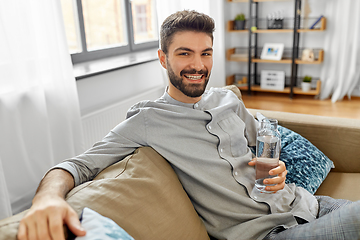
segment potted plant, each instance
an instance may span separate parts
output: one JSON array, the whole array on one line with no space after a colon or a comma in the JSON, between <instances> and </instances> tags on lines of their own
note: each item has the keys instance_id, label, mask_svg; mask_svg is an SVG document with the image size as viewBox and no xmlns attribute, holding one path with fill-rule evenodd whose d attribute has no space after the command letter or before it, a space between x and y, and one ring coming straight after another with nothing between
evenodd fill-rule
<instances>
[{"instance_id":1,"label":"potted plant","mask_svg":"<svg viewBox=\"0 0 360 240\"><path fill-rule=\"evenodd\" d=\"M237 30L244 30L245 28L245 21L246 23L245 15L243 13L236 15L236 16L234 20L234 29Z\"/></svg>"},{"instance_id":2,"label":"potted plant","mask_svg":"<svg viewBox=\"0 0 360 240\"><path fill-rule=\"evenodd\" d=\"M307 75L303 78L302 84L301 82L302 91L306 92L310 90L311 89L311 85L312 77Z\"/></svg>"}]
</instances>

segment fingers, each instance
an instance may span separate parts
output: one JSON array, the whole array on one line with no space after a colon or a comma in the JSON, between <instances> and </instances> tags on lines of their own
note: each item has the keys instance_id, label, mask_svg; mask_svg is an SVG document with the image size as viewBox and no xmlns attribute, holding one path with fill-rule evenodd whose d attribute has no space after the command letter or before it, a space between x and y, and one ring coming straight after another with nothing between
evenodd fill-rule
<instances>
[{"instance_id":1,"label":"fingers","mask_svg":"<svg viewBox=\"0 0 360 240\"><path fill-rule=\"evenodd\" d=\"M32 231L32 229L36 229L36 223L33 221L32 221L27 224L28 236L29 240L32 240L39 239L36 231Z\"/></svg>"},{"instance_id":2,"label":"fingers","mask_svg":"<svg viewBox=\"0 0 360 240\"><path fill-rule=\"evenodd\" d=\"M35 219L31 222L30 223L35 225L35 227L32 227L28 226L29 231L29 239L42 239L46 240L51 239L49 233L48 226L47 228L48 222L48 220L45 212L40 212L35 215ZM36 233L37 237L38 238L32 237L30 237L30 235L35 235ZM29 229L36 229L36 231L32 230L32 231Z\"/></svg>"},{"instance_id":3,"label":"fingers","mask_svg":"<svg viewBox=\"0 0 360 240\"><path fill-rule=\"evenodd\" d=\"M276 184L273 186L267 186L266 189L268 191L273 191L275 192L281 190L285 187L285 183L287 172L286 167L284 162L280 161L279 160L279 165L278 167L271 170L269 172L270 175L277 175L276 177L270 178L264 180L264 183L268 185L268 184L271 185Z\"/></svg>"},{"instance_id":4,"label":"fingers","mask_svg":"<svg viewBox=\"0 0 360 240\"><path fill-rule=\"evenodd\" d=\"M287 170L284 171L286 172L283 172L274 177L266 179L264 181L265 184L281 184L279 183L285 182L286 178Z\"/></svg>"},{"instance_id":5,"label":"fingers","mask_svg":"<svg viewBox=\"0 0 360 240\"><path fill-rule=\"evenodd\" d=\"M76 213L76 212L71 209L69 209L69 211L66 218L65 217L65 222L67 225L70 231L76 235L77 236L85 236L86 234L86 233L85 229L83 229Z\"/></svg>"},{"instance_id":6,"label":"fingers","mask_svg":"<svg viewBox=\"0 0 360 240\"><path fill-rule=\"evenodd\" d=\"M285 187L285 183L287 171L286 169L285 171L281 173L277 176L272 178L266 179L264 180L264 184L269 185L276 184L273 186L267 186L266 189L268 191L276 191L274 192L281 190Z\"/></svg>"},{"instance_id":7,"label":"fingers","mask_svg":"<svg viewBox=\"0 0 360 240\"><path fill-rule=\"evenodd\" d=\"M286 167L284 162L283 161L279 161L279 166L270 170L269 173L269 175L277 175L282 173L286 171Z\"/></svg>"},{"instance_id":8,"label":"fingers","mask_svg":"<svg viewBox=\"0 0 360 240\"><path fill-rule=\"evenodd\" d=\"M19 227L18 230L17 238L18 240L22 240L27 239L27 228L25 224L22 222L24 221L20 221Z\"/></svg>"},{"instance_id":9,"label":"fingers","mask_svg":"<svg viewBox=\"0 0 360 240\"><path fill-rule=\"evenodd\" d=\"M23 218L20 222L17 236L18 240L25 240L29 239L30 240L34 239L38 239L36 231L30 231L28 230L35 229L36 229L36 225L35 222L28 218Z\"/></svg>"},{"instance_id":10,"label":"fingers","mask_svg":"<svg viewBox=\"0 0 360 240\"><path fill-rule=\"evenodd\" d=\"M266 179L264 180L264 184L269 185L275 185L273 186L266 186L265 190L270 191L276 192L283 189L285 187L285 183L287 172L285 163L283 161L279 161L279 166L269 171L269 175L275 176L276 177ZM256 164L256 158L253 158L252 161L249 162L248 165L253 166L257 165Z\"/></svg>"},{"instance_id":11,"label":"fingers","mask_svg":"<svg viewBox=\"0 0 360 240\"><path fill-rule=\"evenodd\" d=\"M58 233L55 237L51 235L51 230L50 223L53 222L53 218L57 216L54 211L54 215L49 215L47 211L43 209L29 212L21 221L19 227L18 234L17 236L19 240L39 240L37 239L46 240L65 240L64 235L62 231L62 235ZM62 222L60 217L60 226L62 229Z\"/></svg>"},{"instance_id":12,"label":"fingers","mask_svg":"<svg viewBox=\"0 0 360 240\"><path fill-rule=\"evenodd\" d=\"M283 181L273 186L266 186L265 190L274 192L275 193L280 190L282 190L285 186L285 181ZM264 183L267 184L271 184L270 182L271 182L269 179L269 183L266 183L266 180L264 180Z\"/></svg>"},{"instance_id":13,"label":"fingers","mask_svg":"<svg viewBox=\"0 0 360 240\"><path fill-rule=\"evenodd\" d=\"M257 165L256 164L256 158L253 158L249 163L248 161L248 165L253 166Z\"/></svg>"},{"instance_id":14,"label":"fingers","mask_svg":"<svg viewBox=\"0 0 360 240\"><path fill-rule=\"evenodd\" d=\"M48 223L48 232L51 236L52 237L48 239L57 240L61 240L65 239L63 228L63 220L60 214L61 213L55 213L51 216L50 217Z\"/></svg>"},{"instance_id":15,"label":"fingers","mask_svg":"<svg viewBox=\"0 0 360 240\"><path fill-rule=\"evenodd\" d=\"M17 236L19 240L65 240L63 225L66 224L73 233L77 236L83 236L87 233L81 226L80 222L76 213L66 202L62 200L62 202L56 202L56 204L50 205L46 207L41 207L33 206L21 221L19 227Z\"/></svg>"}]
</instances>

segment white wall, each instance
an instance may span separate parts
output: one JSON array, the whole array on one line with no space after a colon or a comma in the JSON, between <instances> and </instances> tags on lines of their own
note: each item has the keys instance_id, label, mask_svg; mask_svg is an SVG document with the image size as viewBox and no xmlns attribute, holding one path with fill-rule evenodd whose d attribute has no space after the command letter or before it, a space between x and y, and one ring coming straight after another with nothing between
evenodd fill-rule
<instances>
[{"instance_id":1,"label":"white wall","mask_svg":"<svg viewBox=\"0 0 360 240\"><path fill-rule=\"evenodd\" d=\"M135 95L151 89L159 88L159 98L165 90L165 84L162 69L158 61L153 61L133 66L86 78L77 81L77 87L81 111L81 115L83 116L97 110L113 104L122 101ZM155 100L153 99L143 99L146 100Z\"/></svg>"},{"instance_id":2,"label":"white wall","mask_svg":"<svg viewBox=\"0 0 360 240\"><path fill-rule=\"evenodd\" d=\"M158 98L162 95L168 82L165 70L163 69L158 61L154 61L145 63L97 75L76 81L81 114L83 116L108 106L125 100L129 98L147 91L157 89L159 90ZM224 60L221 50L216 50L215 55L220 55L218 58L223 60L216 60L215 65L212 72L208 87L220 87L225 85ZM156 100L154 99L142 99L145 100Z\"/></svg>"},{"instance_id":3,"label":"white wall","mask_svg":"<svg viewBox=\"0 0 360 240\"><path fill-rule=\"evenodd\" d=\"M209 0L210 9L208 14L215 20L214 44L214 62L210 80L208 87L221 87L225 85L226 77L225 67L226 63L225 54L226 49L225 48L225 38L224 15L224 6L223 1L215 0Z\"/></svg>"}]
</instances>

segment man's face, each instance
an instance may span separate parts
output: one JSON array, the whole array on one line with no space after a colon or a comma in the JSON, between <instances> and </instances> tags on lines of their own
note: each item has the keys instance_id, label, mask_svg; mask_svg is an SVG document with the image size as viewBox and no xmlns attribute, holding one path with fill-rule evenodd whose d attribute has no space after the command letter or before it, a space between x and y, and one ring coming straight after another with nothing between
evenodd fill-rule
<instances>
[{"instance_id":1,"label":"man's face","mask_svg":"<svg viewBox=\"0 0 360 240\"><path fill-rule=\"evenodd\" d=\"M204 33L189 31L185 31L174 34L173 40L168 49L168 54L166 55L159 49L159 56L161 64L167 69L170 83L168 93L174 98L179 101L186 102L197 102L205 90L207 83L208 83L213 62L212 53L213 55L212 42L211 37Z\"/></svg>"}]
</instances>

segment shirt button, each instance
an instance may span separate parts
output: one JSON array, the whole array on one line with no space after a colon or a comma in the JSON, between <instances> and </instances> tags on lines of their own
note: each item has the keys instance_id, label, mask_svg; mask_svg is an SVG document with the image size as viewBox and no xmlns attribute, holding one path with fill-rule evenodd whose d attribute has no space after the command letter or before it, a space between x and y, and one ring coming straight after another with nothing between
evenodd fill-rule
<instances>
[{"instance_id":1,"label":"shirt button","mask_svg":"<svg viewBox=\"0 0 360 240\"><path fill-rule=\"evenodd\" d=\"M238 174L238 172L236 171L234 173L236 177Z\"/></svg>"},{"instance_id":2,"label":"shirt button","mask_svg":"<svg viewBox=\"0 0 360 240\"><path fill-rule=\"evenodd\" d=\"M213 128L209 125L208 128L209 129Z\"/></svg>"},{"instance_id":3,"label":"shirt button","mask_svg":"<svg viewBox=\"0 0 360 240\"><path fill-rule=\"evenodd\" d=\"M224 151L222 147L220 150L220 152L223 152Z\"/></svg>"},{"instance_id":4,"label":"shirt button","mask_svg":"<svg viewBox=\"0 0 360 240\"><path fill-rule=\"evenodd\" d=\"M193 105L195 106L193 107L198 108L199 105L197 103Z\"/></svg>"}]
</instances>

